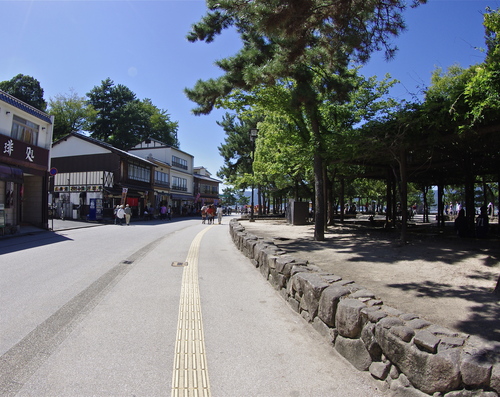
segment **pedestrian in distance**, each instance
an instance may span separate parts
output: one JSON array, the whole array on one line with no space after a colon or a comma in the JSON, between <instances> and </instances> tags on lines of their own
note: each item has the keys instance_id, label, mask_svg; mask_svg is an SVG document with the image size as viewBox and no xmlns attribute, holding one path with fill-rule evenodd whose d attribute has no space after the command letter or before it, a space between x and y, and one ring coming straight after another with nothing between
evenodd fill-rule
<instances>
[{"instance_id":1,"label":"pedestrian in distance","mask_svg":"<svg viewBox=\"0 0 500 397\"><path fill-rule=\"evenodd\" d=\"M172 209L170 205L167 208L167 216L169 221L173 220L172 219Z\"/></svg>"},{"instance_id":2,"label":"pedestrian in distance","mask_svg":"<svg viewBox=\"0 0 500 397\"><path fill-rule=\"evenodd\" d=\"M208 224L213 224L215 214L215 210L213 205L209 205L207 211L207 216Z\"/></svg>"},{"instance_id":3,"label":"pedestrian in distance","mask_svg":"<svg viewBox=\"0 0 500 397\"><path fill-rule=\"evenodd\" d=\"M218 206L217 208L216 215L217 213L218 222L219 226L222 222L223 210L222 206Z\"/></svg>"},{"instance_id":4,"label":"pedestrian in distance","mask_svg":"<svg viewBox=\"0 0 500 397\"><path fill-rule=\"evenodd\" d=\"M469 232L468 229L467 220L465 216L465 211L462 207L458 212L457 218L456 218L454 223L454 227L458 236L461 237L467 237Z\"/></svg>"},{"instance_id":5,"label":"pedestrian in distance","mask_svg":"<svg viewBox=\"0 0 500 397\"><path fill-rule=\"evenodd\" d=\"M489 226L488 211L486 206L482 206L480 209L481 214L477 217L476 222L476 237L479 238L486 238L488 233Z\"/></svg>"},{"instance_id":6,"label":"pedestrian in distance","mask_svg":"<svg viewBox=\"0 0 500 397\"><path fill-rule=\"evenodd\" d=\"M202 224L205 224L206 222L207 217L207 213L208 207L204 205L203 205L201 209Z\"/></svg>"},{"instance_id":7,"label":"pedestrian in distance","mask_svg":"<svg viewBox=\"0 0 500 397\"><path fill-rule=\"evenodd\" d=\"M130 207L128 203L125 207L124 212L126 225L129 226L130 224L130 223L132 212Z\"/></svg>"},{"instance_id":8,"label":"pedestrian in distance","mask_svg":"<svg viewBox=\"0 0 500 397\"><path fill-rule=\"evenodd\" d=\"M125 212L122 204L117 210L116 214L117 222L119 225L123 225L123 221L125 217Z\"/></svg>"}]
</instances>

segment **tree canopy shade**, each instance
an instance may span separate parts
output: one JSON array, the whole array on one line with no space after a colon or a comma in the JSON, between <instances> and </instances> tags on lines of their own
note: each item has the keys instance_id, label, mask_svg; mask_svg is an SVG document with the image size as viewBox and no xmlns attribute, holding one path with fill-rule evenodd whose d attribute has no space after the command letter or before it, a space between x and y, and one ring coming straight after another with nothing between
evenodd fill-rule
<instances>
[{"instance_id":1,"label":"tree canopy shade","mask_svg":"<svg viewBox=\"0 0 500 397\"><path fill-rule=\"evenodd\" d=\"M487 187L486 182L498 181L500 165L500 102L499 95L500 83L498 72L500 66L497 53L499 46L497 35L500 30L500 12L489 10L485 16L485 24L488 40L488 53L484 63L466 68L453 64L445 71L438 69L433 73L431 85L426 91L423 103L406 104L353 132L353 140L358 151L353 158L357 163L364 165L365 175L382 179L389 169L400 178L401 186L406 186L406 182L412 182L425 186L463 186L464 192L460 200L465 206L469 231L474 231L475 208L493 200L493 189ZM478 183L482 185L484 191L481 198L476 197ZM368 144L372 151L364 150L363 142ZM406 197L401 197L401 202L406 203Z\"/></svg>"},{"instance_id":2,"label":"tree canopy shade","mask_svg":"<svg viewBox=\"0 0 500 397\"><path fill-rule=\"evenodd\" d=\"M208 0L208 14L194 26L187 38L192 41L201 40L210 42L227 27L234 26L241 36L243 48L234 56L215 62L225 73L222 77L205 81L198 81L193 89L185 89L187 96L199 106L193 110L195 114L209 114L218 102L236 89L249 91L261 85L272 86L285 79L290 79L295 83L290 88L291 95L290 104L295 110L295 120L299 125L306 144L312 148L315 180L315 239L324 240L325 217L324 212L324 141L322 136L327 130L321 117L321 95L327 92L338 102L345 101L353 87L345 76L349 75L348 65L351 60L367 61L372 51L384 49L388 59L394 55L395 49L389 41L405 28L401 14L407 5L406 1L369 0L364 2L349 0L334 1L312 0L297 1L265 0L228 0L220 1ZM417 5L426 1L422 0L411 3Z\"/></svg>"},{"instance_id":3,"label":"tree canopy shade","mask_svg":"<svg viewBox=\"0 0 500 397\"><path fill-rule=\"evenodd\" d=\"M172 146L178 146L177 135L178 123L170 120L169 115L152 104L151 100L147 99L141 101L137 99L135 94L126 86L119 84L115 86L114 82L109 78L102 81L100 86L94 87L87 95L89 104L96 111L95 116L88 127L92 137L111 144L119 148L126 149L132 147L148 137L157 139Z\"/></svg>"},{"instance_id":4,"label":"tree canopy shade","mask_svg":"<svg viewBox=\"0 0 500 397\"><path fill-rule=\"evenodd\" d=\"M22 101L42 111L46 111L47 104L43 97L44 91L41 87L39 81L30 76L19 74L10 80L0 82L0 89Z\"/></svg>"}]
</instances>

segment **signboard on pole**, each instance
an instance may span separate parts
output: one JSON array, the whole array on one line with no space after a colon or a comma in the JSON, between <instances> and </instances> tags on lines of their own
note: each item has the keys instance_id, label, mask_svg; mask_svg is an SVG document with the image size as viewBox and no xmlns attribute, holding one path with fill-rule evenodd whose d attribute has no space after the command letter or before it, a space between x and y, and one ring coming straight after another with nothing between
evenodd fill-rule
<instances>
[{"instance_id":1,"label":"signboard on pole","mask_svg":"<svg viewBox=\"0 0 500 397\"><path fill-rule=\"evenodd\" d=\"M123 188L122 190L122 194L121 205L125 205L126 201L127 194L128 192L128 188Z\"/></svg>"}]
</instances>

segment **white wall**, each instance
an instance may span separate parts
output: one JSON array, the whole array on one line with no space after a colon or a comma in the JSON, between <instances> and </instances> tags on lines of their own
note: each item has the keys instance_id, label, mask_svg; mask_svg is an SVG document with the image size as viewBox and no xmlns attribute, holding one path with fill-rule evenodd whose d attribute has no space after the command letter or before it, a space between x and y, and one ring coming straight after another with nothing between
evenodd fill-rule
<instances>
[{"instance_id":1,"label":"white wall","mask_svg":"<svg viewBox=\"0 0 500 397\"><path fill-rule=\"evenodd\" d=\"M62 141L52 147L51 157L69 157L83 155L103 154L110 153L111 151L99 146L100 145L93 144L84 140L74 136L70 136L64 141Z\"/></svg>"}]
</instances>

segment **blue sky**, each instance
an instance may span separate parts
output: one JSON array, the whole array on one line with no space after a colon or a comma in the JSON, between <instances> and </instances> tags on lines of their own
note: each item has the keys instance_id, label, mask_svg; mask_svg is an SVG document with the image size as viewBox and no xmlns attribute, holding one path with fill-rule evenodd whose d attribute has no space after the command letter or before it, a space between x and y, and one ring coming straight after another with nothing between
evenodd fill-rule
<instances>
[{"instance_id":1,"label":"blue sky","mask_svg":"<svg viewBox=\"0 0 500 397\"><path fill-rule=\"evenodd\" d=\"M0 57L0 81L8 80L20 73L31 76L38 80L44 90L46 100L60 94L68 94L72 90L82 97L109 76L116 84L123 84L132 90L139 99L150 98L156 106L168 112L172 120L179 122L178 136L181 149L195 156L195 165L206 166L214 176L222 164L217 147L224 141L224 131L215 123L223 116L224 111L214 111L210 116L193 116L191 110L195 105L186 98L183 89L194 85L197 80L220 76L221 72L214 65L215 60L235 54L241 46L235 33L225 32L212 43L189 43L185 37L191 26L206 13L204 0L137 0L133 1L113 0L103 1L45 0L0 0L3 36L3 47ZM393 61L385 62L380 54L376 54L362 72L367 76L377 75L381 79L386 72L402 82L391 91L393 96L402 99L411 99L411 93L420 94L422 88L429 84L431 73L436 67L446 68L456 63L464 67L482 62L484 55L475 48L485 46L482 14L487 6L497 8L500 4L500 0L429 0L427 4L405 12L408 30L394 41L400 49Z\"/></svg>"}]
</instances>

